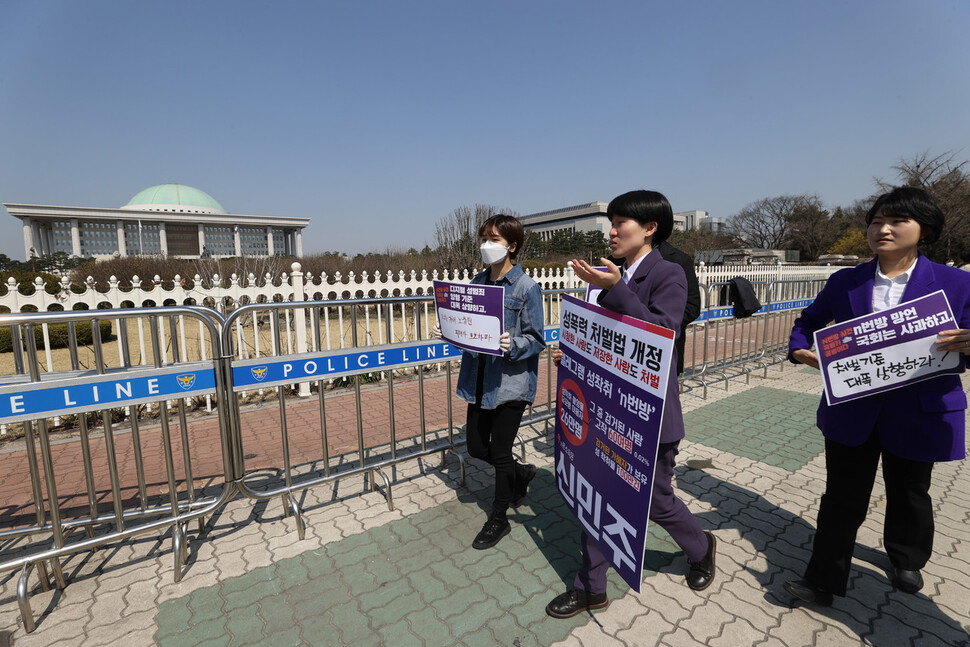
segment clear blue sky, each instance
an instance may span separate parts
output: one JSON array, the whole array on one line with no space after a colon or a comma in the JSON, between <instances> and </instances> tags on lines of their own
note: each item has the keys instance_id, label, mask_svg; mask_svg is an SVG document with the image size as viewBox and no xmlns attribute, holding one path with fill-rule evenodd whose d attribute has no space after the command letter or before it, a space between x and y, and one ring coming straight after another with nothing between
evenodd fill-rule
<instances>
[{"instance_id":1,"label":"clear blue sky","mask_svg":"<svg viewBox=\"0 0 970 647\"><path fill-rule=\"evenodd\" d=\"M726 218L753 200L789 193L817 193L828 206L847 205L874 192L873 178L893 179L892 164L924 151L970 156L970 4L964 0L765 2L527 1L289 2L0 0L0 201L119 208L141 189L166 181L192 185L209 193L230 212L308 217L305 252L420 248L433 239L434 223L462 204L486 203L527 213L613 197L634 187L662 190L678 211L698 209ZM0 253L23 258L22 231L18 221L0 211Z\"/></svg>"}]
</instances>

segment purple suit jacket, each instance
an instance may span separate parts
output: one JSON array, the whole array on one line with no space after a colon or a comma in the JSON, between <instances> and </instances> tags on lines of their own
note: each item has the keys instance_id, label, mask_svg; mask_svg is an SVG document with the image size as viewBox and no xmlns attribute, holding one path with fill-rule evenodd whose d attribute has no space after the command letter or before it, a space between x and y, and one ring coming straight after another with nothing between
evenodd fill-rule
<instances>
[{"instance_id":1,"label":"purple suit jacket","mask_svg":"<svg viewBox=\"0 0 970 647\"><path fill-rule=\"evenodd\" d=\"M898 456L913 460L933 462L964 459L965 455L965 434L964 411L968 404L959 375L944 375L890 391L831 406L823 396L817 414L817 424L825 438L850 446L860 446L876 430L883 448ZM789 360L794 349L811 349L815 330L871 313L873 287L877 260L840 271L831 276L815 300L795 321L789 342ZM910 301L942 289L961 328L970 328L970 275L960 270L935 263L920 255L900 302Z\"/></svg>"},{"instance_id":2,"label":"purple suit jacket","mask_svg":"<svg viewBox=\"0 0 970 647\"><path fill-rule=\"evenodd\" d=\"M629 283L621 281L611 289L601 293L598 300L600 305L615 312L633 317L679 332L687 300L687 285L683 269L676 264L662 259L658 250L652 250L641 262ZM660 443L670 443L682 439L685 435L676 369L677 365L676 347L674 347L670 365L661 429Z\"/></svg>"}]
</instances>

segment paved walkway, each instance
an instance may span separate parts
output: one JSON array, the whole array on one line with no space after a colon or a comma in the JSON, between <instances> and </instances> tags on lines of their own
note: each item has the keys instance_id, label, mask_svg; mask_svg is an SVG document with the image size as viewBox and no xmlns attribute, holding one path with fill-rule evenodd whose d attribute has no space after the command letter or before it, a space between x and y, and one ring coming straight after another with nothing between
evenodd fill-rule
<instances>
[{"instance_id":1,"label":"paved walkway","mask_svg":"<svg viewBox=\"0 0 970 647\"><path fill-rule=\"evenodd\" d=\"M39 625L28 635L18 623L15 576L0 580L0 646L138 645L430 645L576 646L631 645L793 646L808 645L970 645L970 468L966 462L939 464L934 471L937 534L934 555L924 571L926 586L918 596L894 591L887 577L888 561L882 549L883 489L877 484L868 519L859 535L849 595L824 611L792 604L781 583L800 574L807 558L824 475L821 438L813 423L821 383L815 370L775 366L763 377L731 381L728 391L714 385L705 401L698 390L683 396L689 442L683 442L676 483L686 503L718 538L718 576L709 590L697 594L685 586L686 558L660 529L651 529L642 592L634 593L613 573L608 609L560 621L545 616L544 604L564 590L579 562L578 530L554 489L551 436L540 426L522 429L529 460L541 466L527 504L513 512L513 532L490 551L475 551L467 547L485 519L491 471L473 459L462 487L456 459L411 461L393 471L395 511L389 511L382 493L370 492L359 477L309 490L301 500L307 520L307 539L299 541L292 519L283 519L279 500L255 504L238 497L213 518L205 541L191 534L191 558L181 583L173 583L171 541L148 538L64 560L70 584L64 591L35 592L31 599Z\"/></svg>"}]
</instances>

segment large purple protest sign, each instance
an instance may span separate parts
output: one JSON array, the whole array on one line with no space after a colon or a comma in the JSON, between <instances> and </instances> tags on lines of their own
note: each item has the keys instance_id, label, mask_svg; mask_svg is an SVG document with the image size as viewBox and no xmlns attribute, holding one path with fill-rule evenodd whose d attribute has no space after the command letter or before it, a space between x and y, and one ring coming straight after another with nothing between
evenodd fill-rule
<instances>
[{"instance_id":1,"label":"large purple protest sign","mask_svg":"<svg viewBox=\"0 0 970 647\"><path fill-rule=\"evenodd\" d=\"M828 404L837 404L897 388L943 374L959 373L964 371L960 353L939 351L934 343L938 332L958 328L944 292L938 291L927 296L900 304L896 307L843 322L815 332L815 341Z\"/></svg>"},{"instance_id":2,"label":"large purple protest sign","mask_svg":"<svg viewBox=\"0 0 970 647\"><path fill-rule=\"evenodd\" d=\"M560 331L560 347L563 353L558 372L555 457L557 486L566 503L590 537L628 584L639 592L654 471L667 384L673 352L674 332L564 295Z\"/></svg>"},{"instance_id":3,"label":"large purple protest sign","mask_svg":"<svg viewBox=\"0 0 970 647\"><path fill-rule=\"evenodd\" d=\"M435 304L437 320L441 330L443 339L461 348L475 352L502 355L500 347L500 338L504 331L504 287L498 286L456 283L435 280L434 284Z\"/></svg>"}]
</instances>

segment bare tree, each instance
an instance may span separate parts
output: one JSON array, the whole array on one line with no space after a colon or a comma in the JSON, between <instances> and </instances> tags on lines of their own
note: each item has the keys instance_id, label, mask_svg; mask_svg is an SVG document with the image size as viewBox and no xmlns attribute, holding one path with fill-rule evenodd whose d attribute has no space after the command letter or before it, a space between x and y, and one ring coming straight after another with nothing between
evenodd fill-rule
<instances>
[{"instance_id":1,"label":"bare tree","mask_svg":"<svg viewBox=\"0 0 970 647\"><path fill-rule=\"evenodd\" d=\"M457 208L448 216L439 221L435 227L435 253L439 264L443 269L455 270L480 268L482 264L479 248L478 229L484 221L493 215L502 213L518 217L517 212L496 207L492 205L475 204L474 206L462 206Z\"/></svg>"},{"instance_id":2,"label":"bare tree","mask_svg":"<svg viewBox=\"0 0 970 647\"><path fill-rule=\"evenodd\" d=\"M731 219L729 231L737 243L747 246L765 249L798 249L806 260L814 260L837 240L846 225L845 218L834 219L823 206L818 196L809 194L779 196L763 199L748 205Z\"/></svg>"},{"instance_id":3,"label":"bare tree","mask_svg":"<svg viewBox=\"0 0 970 647\"><path fill-rule=\"evenodd\" d=\"M726 233L719 233L706 229L695 229L687 231L673 231L668 242L694 259L698 251L726 249L733 247L735 243L734 237Z\"/></svg>"},{"instance_id":4,"label":"bare tree","mask_svg":"<svg viewBox=\"0 0 970 647\"><path fill-rule=\"evenodd\" d=\"M789 239L789 224L792 216L805 200L805 196L785 195L771 198L765 198L747 205L731 218L729 225L729 231L741 245L765 249L782 249Z\"/></svg>"},{"instance_id":5,"label":"bare tree","mask_svg":"<svg viewBox=\"0 0 970 647\"><path fill-rule=\"evenodd\" d=\"M893 167L901 185L924 188L936 198L946 216L946 226L940 238L928 251L931 258L938 260L957 259L963 252L970 251L970 176L967 171L968 160L958 161L955 153L947 152L932 157L927 151L906 159L902 159ZM877 178L876 184L881 193L891 190L893 185Z\"/></svg>"},{"instance_id":6,"label":"bare tree","mask_svg":"<svg viewBox=\"0 0 970 647\"><path fill-rule=\"evenodd\" d=\"M818 197L814 196L803 196L804 200L795 207L789 219L789 234L788 247L800 250L802 261L813 261L828 250L839 238L847 226L847 218L840 213L840 217L834 218L822 205Z\"/></svg>"},{"instance_id":7,"label":"bare tree","mask_svg":"<svg viewBox=\"0 0 970 647\"><path fill-rule=\"evenodd\" d=\"M289 272L295 258L278 256L253 256L245 255L231 259L213 258L200 258L195 261L195 273L199 275L205 285L214 284L216 274L223 280L230 278L232 274L236 274L239 281L244 282L251 273L259 284L263 283L267 274L276 279L284 272Z\"/></svg>"}]
</instances>

